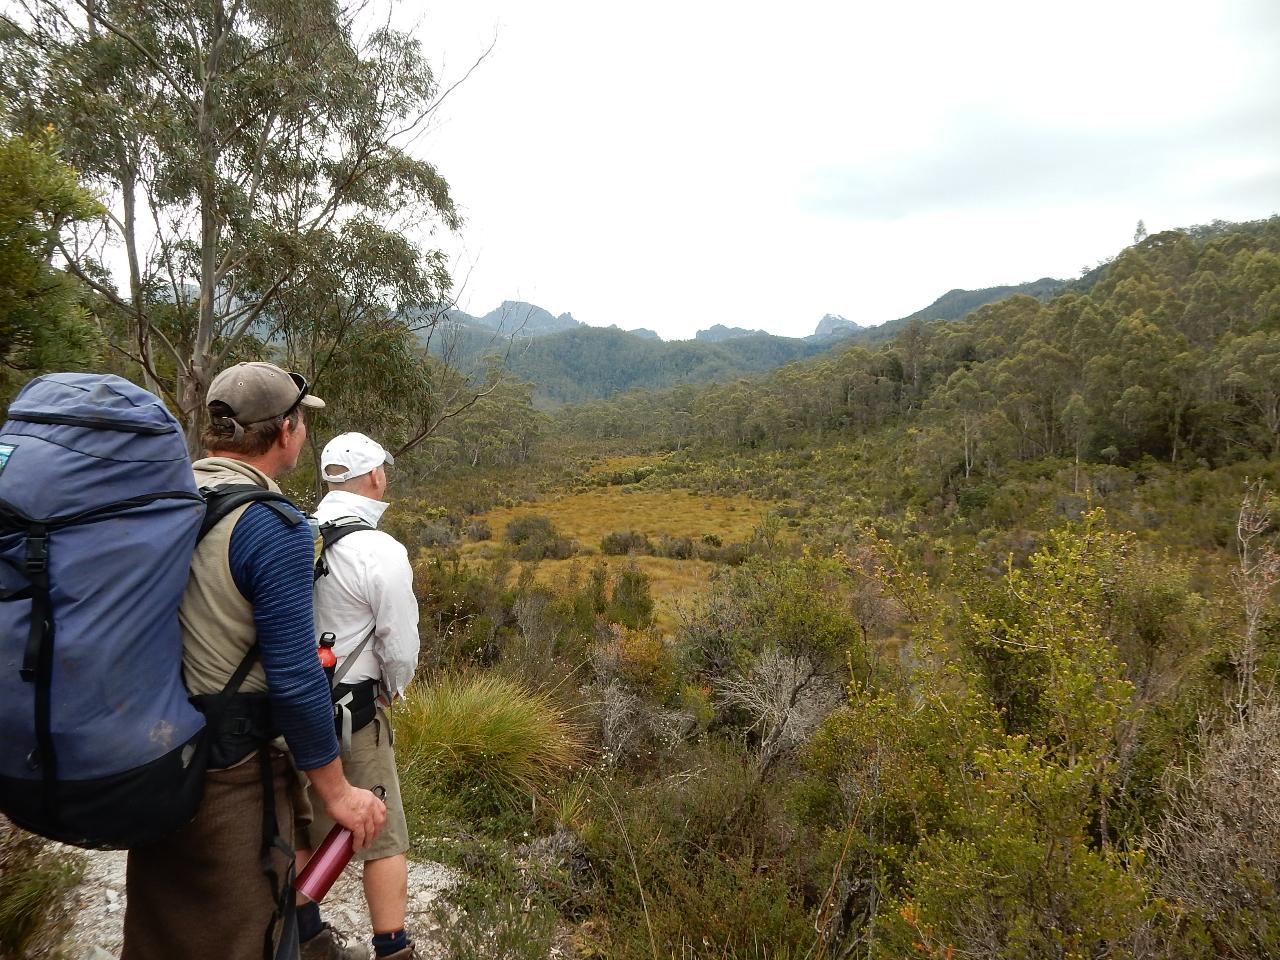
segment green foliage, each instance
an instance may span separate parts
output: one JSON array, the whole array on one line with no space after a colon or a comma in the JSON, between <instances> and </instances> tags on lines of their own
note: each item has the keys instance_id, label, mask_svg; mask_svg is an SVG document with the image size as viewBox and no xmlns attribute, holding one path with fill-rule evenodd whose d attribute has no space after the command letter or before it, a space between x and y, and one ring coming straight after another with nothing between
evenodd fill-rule
<instances>
[{"instance_id":1,"label":"green foliage","mask_svg":"<svg viewBox=\"0 0 1280 960\"><path fill-rule=\"evenodd\" d=\"M654 605L648 576L633 561L621 570L617 578L604 613L605 618L611 622L618 623L635 630L648 626L652 621Z\"/></svg>"},{"instance_id":2,"label":"green foliage","mask_svg":"<svg viewBox=\"0 0 1280 960\"><path fill-rule=\"evenodd\" d=\"M1052 533L1023 568L1008 570L1002 589L971 595L955 624L944 606L917 617L920 665L902 693L853 698L849 706L831 717L810 745L806 762L811 775L796 794L806 821L820 828L827 857L837 874L871 876L875 885L845 906L881 930L877 953L890 958L919 948L934 956L977 954L1014 958L1054 955L1126 955L1124 946L1145 922L1148 900L1139 857L1127 857L1114 845L1108 815L1121 778L1122 744L1136 721L1135 693L1101 618L1105 605L1103 570L1125 546L1094 513ZM898 574L900 596L911 588ZM967 656L949 653L956 643Z\"/></svg>"},{"instance_id":3,"label":"green foliage","mask_svg":"<svg viewBox=\"0 0 1280 960\"><path fill-rule=\"evenodd\" d=\"M918 318L894 330L895 338L873 350L860 340L814 359L785 366L765 377L698 389L681 387L664 394L634 394L561 412L560 430L593 439L624 438L656 448L677 449L697 442L722 444L730 448L795 447L832 432L859 437L895 424L908 429L892 456L908 458L918 486L932 495L956 496L973 478L989 476L1011 461L1061 457L1079 463L1098 459L1129 464L1148 456L1176 463L1200 459L1223 464L1255 452L1275 455L1280 418L1272 358L1280 297L1280 218L1204 233L1162 233L1123 253L1100 275L1045 302L1023 293L979 306L964 318L926 324Z\"/></svg>"},{"instance_id":4,"label":"green foliage","mask_svg":"<svg viewBox=\"0 0 1280 960\"><path fill-rule=\"evenodd\" d=\"M441 929L440 954L445 960L543 960L551 954L557 923L557 915L553 907L539 899L531 904L513 882L468 879L461 890L449 894L449 906L436 911L436 919Z\"/></svg>"},{"instance_id":5,"label":"green foliage","mask_svg":"<svg viewBox=\"0 0 1280 960\"><path fill-rule=\"evenodd\" d=\"M626 555L633 552L652 556L653 546L645 534L630 530L610 532L601 540L601 552L606 555Z\"/></svg>"},{"instance_id":6,"label":"green foliage","mask_svg":"<svg viewBox=\"0 0 1280 960\"><path fill-rule=\"evenodd\" d=\"M57 851L46 840L18 829L0 817L0 956L18 959L54 956L72 920L69 909L72 892L81 879L83 865L77 858Z\"/></svg>"},{"instance_id":7,"label":"green foliage","mask_svg":"<svg viewBox=\"0 0 1280 960\"><path fill-rule=\"evenodd\" d=\"M101 351L100 337L84 306L85 291L76 280L52 264L66 228L99 215L102 209L90 193L79 185L75 171L61 161L59 141L50 128L28 137L10 136L0 140L0 276L5 277L0 292L0 402L5 405L24 381L41 372L84 368L93 362Z\"/></svg>"},{"instance_id":8,"label":"green foliage","mask_svg":"<svg viewBox=\"0 0 1280 960\"><path fill-rule=\"evenodd\" d=\"M527 514L514 518L507 527L504 539L515 546L516 559L527 561L546 559L566 559L577 552L577 544L557 532L551 520L547 517L535 514Z\"/></svg>"},{"instance_id":9,"label":"green foliage","mask_svg":"<svg viewBox=\"0 0 1280 960\"><path fill-rule=\"evenodd\" d=\"M584 745L580 729L567 718L549 694L530 691L500 676L481 674L442 674L430 681L414 685L396 714L397 752L406 810L419 813L433 809L434 796L448 796L461 810L488 813L541 796L583 759Z\"/></svg>"},{"instance_id":10,"label":"green foliage","mask_svg":"<svg viewBox=\"0 0 1280 960\"><path fill-rule=\"evenodd\" d=\"M844 659L850 654L860 669L866 662L859 627L842 601L848 598L846 574L837 561L807 556L797 559L754 556L738 567L720 572L708 596L681 628L681 644L693 672L708 677L724 676L745 669L765 648L774 647L821 662Z\"/></svg>"},{"instance_id":11,"label":"green foliage","mask_svg":"<svg viewBox=\"0 0 1280 960\"><path fill-rule=\"evenodd\" d=\"M586 832L587 855L597 879L596 917L583 937L588 954L632 960L670 955L708 958L757 956L763 947L771 957L795 947L798 954L813 943L813 932L797 887L788 818L777 791L760 782L751 766L720 750L708 749L696 756L695 776L640 786L617 798L620 782L601 784L596 824Z\"/></svg>"},{"instance_id":12,"label":"green foliage","mask_svg":"<svg viewBox=\"0 0 1280 960\"><path fill-rule=\"evenodd\" d=\"M266 339L335 398L395 389L398 409L412 408L432 370L385 363L384 357L411 358L409 332L396 307L434 305L449 284L445 257L408 240L395 225L412 221L456 228L460 222L445 180L431 163L410 156L401 145L424 121L438 88L416 40L387 26L360 32L350 4L305 4L287 0L223 7L106 2L69 12L55 0L38 0L13 11L4 21L6 56L0 66L0 91L9 128L31 133L52 124L63 134L66 158L90 187L114 199L113 217L68 254L70 270L94 288L112 312L113 343L136 364L131 372L168 397L184 416L192 446L204 417L206 386L217 370ZM103 264L113 243L124 252L128 287L118 291Z\"/></svg>"}]
</instances>

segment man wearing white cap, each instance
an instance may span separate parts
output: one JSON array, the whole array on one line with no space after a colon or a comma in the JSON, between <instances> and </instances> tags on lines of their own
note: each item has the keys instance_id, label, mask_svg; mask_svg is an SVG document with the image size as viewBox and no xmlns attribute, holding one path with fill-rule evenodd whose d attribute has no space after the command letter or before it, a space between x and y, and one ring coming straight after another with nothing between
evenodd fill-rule
<instances>
[{"instance_id":1,"label":"man wearing white cap","mask_svg":"<svg viewBox=\"0 0 1280 960\"><path fill-rule=\"evenodd\" d=\"M340 707L343 767L352 782L368 789L380 784L386 791L387 821L373 845L356 853L363 862L363 884L373 930L373 945L376 957L410 960L415 949L405 932L408 833L392 748L393 738L385 709L401 695L416 670L419 651L418 610L413 591L413 575L406 548L389 535L375 529L388 504L386 467L395 460L380 444L360 433L347 433L330 440L321 454L321 470L330 491L314 510L327 543L315 589L316 632L323 641L332 641L337 660L334 700ZM307 836L298 838L300 859L307 857L332 826L319 808ZM299 910L299 925L304 941L309 928L321 926L317 904L306 904Z\"/></svg>"}]
</instances>

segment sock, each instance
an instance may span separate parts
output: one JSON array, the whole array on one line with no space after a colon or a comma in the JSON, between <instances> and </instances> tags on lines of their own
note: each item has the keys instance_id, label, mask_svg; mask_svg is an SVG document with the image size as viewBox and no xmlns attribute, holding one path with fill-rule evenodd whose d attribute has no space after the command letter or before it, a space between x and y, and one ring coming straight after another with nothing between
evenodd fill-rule
<instances>
[{"instance_id":1,"label":"sock","mask_svg":"<svg viewBox=\"0 0 1280 960\"><path fill-rule=\"evenodd\" d=\"M297 907L298 936L300 941L307 941L318 935L323 930L323 923L321 919L319 905L313 901L310 901Z\"/></svg>"},{"instance_id":2,"label":"sock","mask_svg":"<svg viewBox=\"0 0 1280 960\"><path fill-rule=\"evenodd\" d=\"M408 947L409 941L405 929L401 929L393 933L374 934L372 940L376 957L382 957L389 956Z\"/></svg>"}]
</instances>

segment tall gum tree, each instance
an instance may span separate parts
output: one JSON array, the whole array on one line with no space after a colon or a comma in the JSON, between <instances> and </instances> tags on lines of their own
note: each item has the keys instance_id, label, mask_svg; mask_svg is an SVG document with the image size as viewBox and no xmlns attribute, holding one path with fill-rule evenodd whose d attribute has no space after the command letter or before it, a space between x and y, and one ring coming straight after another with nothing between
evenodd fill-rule
<instances>
[{"instance_id":1,"label":"tall gum tree","mask_svg":"<svg viewBox=\"0 0 1280 960\"><path fill-rule=\"evenodd\" d=\"M340 349L345 332L332 318L358 299L374 323L432 324L451 282L442 253L420 250L416 237L460 226L448 184L432 164L409 153L444 95L413 37L373 21L369 9L340 0L74 0L20 0L3 7L0 89L11 129L55 127L63 134L65 157L109 204L105 218L59 243L67 268L118 309L121 330L111 346L137 364L146 385L166 395L184 419L190 447L197 450L210 378L252 345L323 341L326 352ZM310 296L313 310L295 308Z\"/></svg>"}]
</instances>

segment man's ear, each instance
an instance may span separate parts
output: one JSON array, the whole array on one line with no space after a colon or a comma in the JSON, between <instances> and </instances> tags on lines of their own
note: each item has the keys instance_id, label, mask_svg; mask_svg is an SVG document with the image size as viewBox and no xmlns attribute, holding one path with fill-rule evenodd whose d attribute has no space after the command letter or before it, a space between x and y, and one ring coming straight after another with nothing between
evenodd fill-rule
<instances>
[{"instance_id":1,"label":"man's ear","mask_svg":"<svg viewBox=\"0 0 1280 960\"><path fill-rule=\"evenodd\" d=\"M299 413L298 417L295 421L287 416L282 422L282 427L277 437L277 442L283 447L287 447L292 440L294 434L298 432L302 425L302 418L304 414Z\"/></svg>"}]
</instances>

